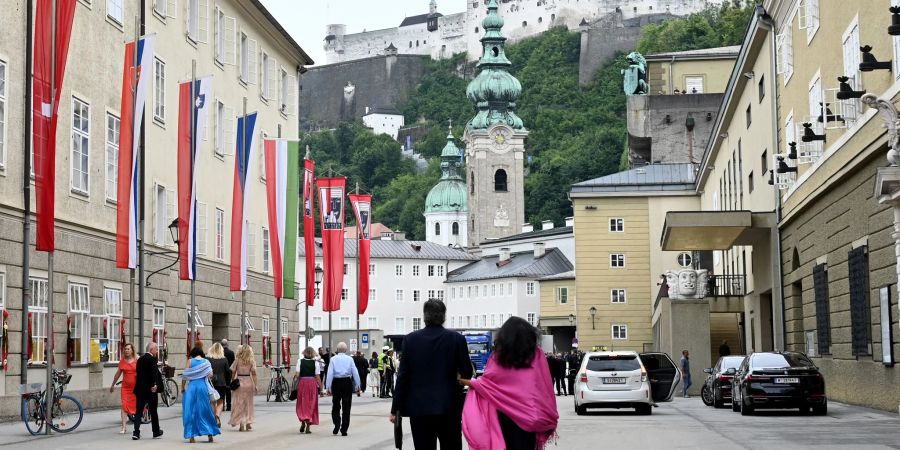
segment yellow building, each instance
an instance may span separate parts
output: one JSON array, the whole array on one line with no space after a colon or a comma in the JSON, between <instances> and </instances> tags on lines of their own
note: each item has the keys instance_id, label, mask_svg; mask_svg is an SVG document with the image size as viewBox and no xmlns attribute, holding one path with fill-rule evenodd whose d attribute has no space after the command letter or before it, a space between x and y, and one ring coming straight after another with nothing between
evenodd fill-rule
<instances>
[{"instance_id":1,"label":"yellow building","mask_svg":"<svg viewBox=\"0 0 900 450\"><path fill-rule=\"evenodd\" d=\"M553 336L554 351L568 351L573 348L577 334L577 330L575 324L577 299L576 295L575 270L549 276L539 279L540 299L540 315L539 326L545 333Z\"/></svg>"},{"instance_id":2,"label":"yellow building","mask_svg":"<svg viewBox=\"0 0 900 450\"><path fill-rule=\"evenodd\" d=\"M715 48L661 53L644 56L648 65L647 70L648 82L650 86L650 93L655 95L721 93L725 91L729 75L734 65L734 61L740 49L739 45Z\"/></svg>"}]
</instances>

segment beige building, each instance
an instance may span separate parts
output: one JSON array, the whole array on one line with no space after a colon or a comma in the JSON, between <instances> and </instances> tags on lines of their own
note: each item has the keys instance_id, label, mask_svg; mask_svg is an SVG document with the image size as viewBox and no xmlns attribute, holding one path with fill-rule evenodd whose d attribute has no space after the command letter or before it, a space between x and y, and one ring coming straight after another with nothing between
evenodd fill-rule
<instances>
[{"instance_id":1,"label":"beige building","mask_svg":"<svg viewBox=\"0 0 900 450\"><path fill-rule=\"evenodd\" d=\"M650 88L649 93L657 95L720 93L725 92L728 77L734 66L734 61L740 49L739 45L706 49L659 53L644 56L647 62L647 75Z\"/></svg>"},{"instance_id":2,"label":"beige building","mask_svg":"<svg viewBox=\"0 0 900 450\"><path fill-rule=\"evenodd\" d=\"M74 376L69 387L90 408L117 402L117 395L98 393L111 384L120 340L137 343L138 327L142 328L145 343L154 336L167 342L171 362L179 367L185 343L189 289L168 266L176 249L167 227L175 217L178 82L190 80L194 61L197 77L212 76L214 97L205 136L200 143L197 164L198 231L197 322L202 339L241 338L240 297L229 293L228 270L236 118L246 100L247 112L258 112L258 136L298 136L296 80L303 67L313 62L258 1L148 1L142 18L146 34L156 34L156 53L151 67L143 68L150 77L145 115L146 172L144 237L147 245L146 272L160 271L148 280L143 311L137 311L136 290L130 288L129 271L115 268L116 174L124 42L133 39L138 3L121 0L77 1L66 75L61 92L57 149L56 242L52 296L48 292L47 255L33 252L28 279L34 293L31 303L32 341L28 380L43 380L43 344L48 332L42 324L51 298L54 305L55 366L66 366L66 344L74 348L70 372ZM14 0L0 21L0 222L0 307L9 310L9 363L0 380L0 416L12 415L17 408L13 399L22 369L22 280L23 165L25 155L23 109L27 12L24 1ZM265 187L259 139L249 181L249 290L247 298L252 343L259 354L261 338L275 329L296 330L296 307L285 307L281 319L275 315L264 191ZM109 361L93 364L89 358L91 340L109 345ZM125 321L124 337L115 325Z\"/></svg>"},{"instance_id":3,"label":"beige building","mask_svg":"<svg viewBox=\"0 0 900 450\"><path fill-rule=\"evenodd\" d=\"M575 275L575 271L569 271L539 279L540 301L540 314L539 327L547 334L553 336L553 346L555 351L565 352L577 347L574 340L577 336L576 322L577 318L577 301Z\"/></svg>"}]
</instances>

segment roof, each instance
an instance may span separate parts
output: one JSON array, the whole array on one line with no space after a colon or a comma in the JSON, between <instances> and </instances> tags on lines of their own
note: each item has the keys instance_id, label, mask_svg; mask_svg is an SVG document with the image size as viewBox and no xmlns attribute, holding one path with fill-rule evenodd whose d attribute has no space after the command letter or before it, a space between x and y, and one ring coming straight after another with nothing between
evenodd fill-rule
<instances>
[{"instance_id":1,"label":"roof","mask_svg":"<svg viewBox=\"0 0 900 450\"><path fill-rule=\"evenodd\" d=\"M539 279L544 277L574 270L573 266L558 248L546 249L545 255L535 259L533 251L511 253L509 263L498 265L499 255L486 256L473 263L448 273L447 283L452 283L505 278L524 278Z\"/></svg>"},{"instance_id":2,"label":"roof","mask_svg":"<svg viewBox=\"0 0 900 450\"><path fill-rule=\"evenodd\" d=\"M517 234L496 239L485 240L482 244L491 244L515 241L534 238L538 238L559 235L570 234L574 231L572 226L565 227L555 227L551 229L543 230L538 230L527 232Z\"/></svg>"},{"instance_id":3,"label":"roof","mask_svg":"<svg viewBox=\"0 0 900 450\"><path fill-rule=\"evenodd\" d=\"M675 164L653 164L628 170L578 183L572 185L571 194L601 192L609 192L674 191L693 190L696 176L696 168L694 164L688 163L679 163Z\"/></svg>"},{"instance_id":4,"label":"roof","mask_svg":"<svg viewBox=\"0 0 900 450\"><path fill-rule=\"evenodd\" d=\"M568 280L575 279L575 272L573 269L572 271L564 272L556 274L543 277L538 280L540 281Z\"/></svg>"},{"instance_id":5,"label":"roof","mask_svg":"<svg viewBox=\"0 0 900 450\"><path fill-rule=\"evenodd\" d=\"M404 114L393 106L380 106L378 107L369 107L368 111L365 115L377 114L402 116Z\"/></svg>"},{"instance_id":6,"label":"roof","mask_svg":"<svg viewBox=\"0 0 900 450\"><path fill-rule=\"evenodd\" d=\"M652 54L644 56L647 61L678 59L736 59L741 49L740 45L732 46L710 48L693 50L670 52Z\"/></svg>"},{"instance_id":7,"label":"roof","mask_svg":"<svg viewBox=\"0 0 900 450\"><path fill-rule=\"evenodd\" d=\"M371 244L371 258L448 260L455 261L473 261L477 258L459 249L424 241L389 240L372 239ZM356 258L357 250L356 240L344 238L344 258ZM305 257L305 250L302 237L298 241L297 258ZM322 249L321 238L316 238L316 257L322 256Z\"/></svg>"},{"instance_id":8,"label":"roof","mask_svg":"<svg viewBox=\"0 0 900 450\"><path fill-rule=\"evenodd\" d=\"M374 238L381 237L385 232L389 233L394 231L390 229L390 228L381 223L373 223L370 227L370 236ZM349 226L345 228L344 237L348 239L357 239L357 226Z\"/></svg>"},{"instance_id":9,"label":"roof","mask_svg":"<svg viewBox=\"0 0 900 450\"><path fill-rule=\"evenodd\" d=\"M265 7L260 0L251 0L251 4L260 11L263 15L286 40L295 51L299 54L303 64L308 65L313 65L314 61L300 46Z\"/></svg>"},{"instance_id":10,"label":"roof","mask_svg":"<svg viewBox=\"0 0 900 450\"><path fill-rule=\"evenodd\" d=\"M433 14L426 13L407 17L403 20L399 26L401 27L414 25L424 23L431 17L442 17L442 14L438 13Z\"/></svg>"}]
</instances>

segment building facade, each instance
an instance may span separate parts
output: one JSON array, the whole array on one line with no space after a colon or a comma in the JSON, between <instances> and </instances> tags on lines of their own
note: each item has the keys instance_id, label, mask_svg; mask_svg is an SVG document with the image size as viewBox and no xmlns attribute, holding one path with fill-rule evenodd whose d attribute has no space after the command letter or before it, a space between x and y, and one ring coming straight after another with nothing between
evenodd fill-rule
<instances>
[{"instance_id":1,"label":"building facade","mask_svg":"<svg viewBox=\"0 0 900 450\"><path fill-rule=\"evenodd\" d=\"M455 144L451 131L447 137L447 143L442 151L441 158L441 178L436 186L432 188L426 198L425 210L424 214L425 218L426 241L442 245L460 248L468 246L468 195L466 189L466 184L460 173L461 167L462 151Z\"/></svg>"},{"instance_id":2,"label":"building facade","mask_svg":"<svg viewBox=\"0 0 900 450\"><path fill-rule=\"evenodd\" d=\"M123 340L137 344L141 329L145 343L153 339L167 344L172 365L180 366L185 347L189 296L188 283L179 282L177 271L167 269L177 248L168 230L175 213L178 83L191 79L192 60L196 62L197 76L213 76L213 109L197 157L198 236L197 305L196 316L201 338L240 341L240 304L229 290L229 241L232 203L230 189L222 189L221 176L230 179L234 169L235 121L246 98L248 112L258 112L259 137L297 136L296 80L303 66L313 62L258 1L241 2L226 0L217 3L176 1L148 2L142 15L134 1L77 1L65 80L60 97L56 168L56 249L51 293L47 255L31 251L31 268L24 278L22 265L23 181L24 158L29 154L24 143L24 93L27 10L24 1L14 1L0 21L0 129L0 219L3 223L0 241L0 304L7 312L9 357L0 384L0 416L16 414L15 392L22 372L22 278L33 290L29 310L31 334L27 367L29 381L43 380L45 339L55 338L54 366L70 366L73 379L70 389L90 408L116 403L112 395L88 395L108 387L116 370L118 344ZM144 67L149 77L145 124L146 177L144 193L145 217L143 228L148 276L143 312L139 309L128 271L115 268L116 182L124 44L135 36L135 19L142 16L145 34L156 34L156 53L151 67ZM280 320L275 314L264 195L265 183L261 158L253 162L247 196L260 200L248 202L250 219L248 318L261 331L266 319L296 325L295 307L285 311ZM107 345L103 362L90 362L91 341ZM55 313L53 330L47 330L43 322L51 300ZM251 343L260 344L263 332L251 334Z\"/></svg>"},{"instance_id":3,"label":"building facade","mask_svg":"<svg viewBox=\"0 0 900 450\"><path fill-rule=\"evenodd\" d=\"M544 277L539 279L540 301L540 312L539 327L544 333L553 337L553 350L559 352L565 352L575 348L579 348L580 344L577 339L576 317L577 307L577 295L574 270Z\"/></svg>"}]
</instances>

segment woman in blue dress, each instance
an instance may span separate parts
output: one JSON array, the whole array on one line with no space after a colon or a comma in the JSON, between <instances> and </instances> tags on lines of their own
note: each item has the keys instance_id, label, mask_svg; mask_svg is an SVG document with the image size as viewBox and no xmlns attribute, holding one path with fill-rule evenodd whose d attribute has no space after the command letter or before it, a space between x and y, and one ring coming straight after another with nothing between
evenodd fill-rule
<instances>
[{"instance_id":1,"label":"woman in blue dress","mask_svg":"<svg viewBox=\"0 0 900 450\"><path fill-rule=\"evenodd\" d=\"M212 367L208 360L204 358L202 346L195 345L190 354L189 366L182 375L183 413L184 438L194 444L195 436L207 435L209 442L213 442L213 436L220 434L220 429L217 424L210 399L212 394L219 395L209 382L209 377L212 372Z\"/></svg>"}]
</instances>

